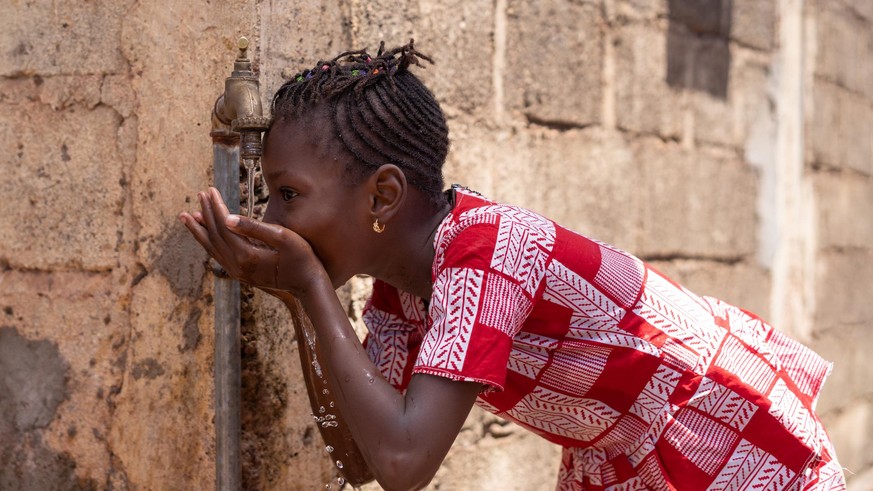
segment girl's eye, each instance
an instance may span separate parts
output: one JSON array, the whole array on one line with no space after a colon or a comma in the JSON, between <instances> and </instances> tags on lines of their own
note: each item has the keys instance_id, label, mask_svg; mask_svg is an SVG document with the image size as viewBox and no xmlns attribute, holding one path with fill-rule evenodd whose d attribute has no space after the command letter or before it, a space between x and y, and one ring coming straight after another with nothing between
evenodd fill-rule
<instances>
[{"instance_id":1,"label":"girl's eye","mask_svg":"<svg viewBox=\"0 0 873 491\"><path fill-rule=\"evenodd\" d=\"M285 201L289 201L293 199L293 198L297 196L297 193L289 188L284 187L279 189L280 192L283 200Z\"/></svg>"}]
</instances>

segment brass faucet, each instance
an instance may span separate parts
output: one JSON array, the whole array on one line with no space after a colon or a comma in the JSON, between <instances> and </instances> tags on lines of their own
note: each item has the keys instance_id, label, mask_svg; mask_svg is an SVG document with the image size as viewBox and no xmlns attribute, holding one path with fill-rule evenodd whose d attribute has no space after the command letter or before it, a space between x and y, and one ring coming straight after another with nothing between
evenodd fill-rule
<instances>
[{"instance_id":1,"label":"brass faucet","mask_svg":"<svg viewBox=\"0 0 873 491\"><path fill-rule=\"evenodd\" d=\"M262 153L261 135L269 126L269 118L264 116L260 97L259 82L252 69L252 64L247 55L249 40L242 36L238 42L239 53L234 63L234 69L231 74L225 81L225 92L219 96L215 103L212 115L212 128L211 135L214 141L233 145L240 144L240 159L248 174L248 216L252 215L254 195L253 182L253 175Z\"/></svg>"},{"instance_id":2,"label":"brass faucet","mask_svg":"<svg viewBox=\"0 0 873 491\"><path fill-rule=\"evenodd\" d=\"M232 132L263 131L268 127L269 119L264 117L260 97L258 78L252 70L252 64L247 55L249 43L247 38L241 37L238 42L239 53L234 63L234 69L230 77L225 80L225 92L216 100L212 116L212 136L230 135Z\"/></svg>"}]
</instances>

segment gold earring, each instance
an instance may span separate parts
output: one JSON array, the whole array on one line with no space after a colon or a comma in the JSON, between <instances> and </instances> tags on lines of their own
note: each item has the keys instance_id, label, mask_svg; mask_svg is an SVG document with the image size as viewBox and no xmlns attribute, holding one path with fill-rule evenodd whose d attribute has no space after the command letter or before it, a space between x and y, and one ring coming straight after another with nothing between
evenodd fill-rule
<instances>
[{"instance_id":1,"label":"gold earring","mask_svg":"<svg viewBox=\"0 0 873 491\"><path fill-rule=\"evenodd\" d=\"M385 225L380 225L379 222L378 218L376 218L372 226L373 230L377 233L383 233L385 229Z\"/></svg>"}]
</instances>

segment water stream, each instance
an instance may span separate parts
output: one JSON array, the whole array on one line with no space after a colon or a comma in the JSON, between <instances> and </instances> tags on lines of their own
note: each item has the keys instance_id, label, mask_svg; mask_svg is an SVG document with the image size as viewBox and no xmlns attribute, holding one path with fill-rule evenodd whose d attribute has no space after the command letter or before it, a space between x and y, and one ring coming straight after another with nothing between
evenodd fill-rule
<instances>
[{"instance_id":1,"label":"water stream","mask_svg":"<svg viewBox=\"0 0 873 491\"><path fill-rule=\"evenodd\" d=\"M255 176L255 170L257 166L257 158L243 158L243 165L246 169L247 187L247 201L246 214L248 218L252 218L254 206L255 184L254 180Z\"/></svg>"}]
</instances>

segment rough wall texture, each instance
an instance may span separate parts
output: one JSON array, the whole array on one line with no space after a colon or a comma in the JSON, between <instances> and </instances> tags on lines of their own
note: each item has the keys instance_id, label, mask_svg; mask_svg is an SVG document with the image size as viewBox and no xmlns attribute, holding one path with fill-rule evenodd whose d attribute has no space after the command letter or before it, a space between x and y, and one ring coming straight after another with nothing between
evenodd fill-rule
<instances>
[{"instance_id":1,"label":"rough wall texture","mask_svg":"<svg viewBox=\"0 0 873 491\"><path fill-rule=\"evenodd\" d=\"M446 169L447 181L464 183L492 197L534 208L581 232L631 250L699 293L717 296L759 313L837 362L819 405L854 489L873 489L873 366L870 362L873 272L873 9L869 0L545 0L372 0L176 2L11 0L0 4L0 144L5 171L0 187L4 218L0 227L0 489L211 489L214 485L211 279L202 266L204 255L174 219L211 180L210 112L234 57L237 37L252 38L266 99L287 74L345 48L405 42L411 37L438 61L423 74L449 115L453 146ZM247 291L244 327L243 445L246 487L253 489L315 489L336 476L309 412L287 313L268 296ZM552 489L559 450L486 414L474 410L431 489ZM339 291L356 323L366 291L366 279L356 279Z\"/></svg>"}]
</instances>

